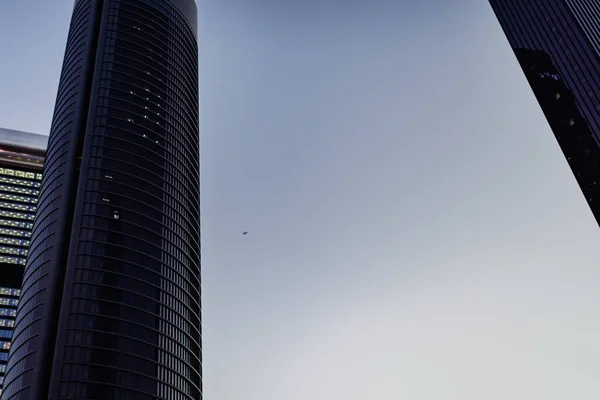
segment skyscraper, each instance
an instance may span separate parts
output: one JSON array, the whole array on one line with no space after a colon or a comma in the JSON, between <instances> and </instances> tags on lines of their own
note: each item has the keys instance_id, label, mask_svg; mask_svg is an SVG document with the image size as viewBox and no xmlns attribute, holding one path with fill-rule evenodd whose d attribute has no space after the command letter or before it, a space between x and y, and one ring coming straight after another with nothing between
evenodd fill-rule
<instances>
[{"instance_id":1,"label":"skyscraper","mask_svg":"<svg viewBox=\"0 0 600 400\"><path fill-rule=\"evenodd\" d=\"M597 221L600 225L600 15L600 5L597 0L489 0L526 77Z\"/></svg>"},{"instance_id":2,"label":"skyscraper","mask_svg":"<svg viewBox=\"0 0 600 400\"><path fill-rule=\"evenodd\" d=\"M194 0L76 0L74 6L48 144L47 156L4 384L2 399L187 399L202 399L200 270L199 149L197 10Z\"/></svg>"},{"instance_id":3,"label":"skyscraper","mask_svg":"<svg viewBox=\"0 0 600 400\"><path fill-rule=\"evenodd\" d=\"M11 339L26 259L42 176L43 164L48 137L40 135L0 128L0 394L2 388L8 355L11 344Z\"/></svg>"}]
</instances>

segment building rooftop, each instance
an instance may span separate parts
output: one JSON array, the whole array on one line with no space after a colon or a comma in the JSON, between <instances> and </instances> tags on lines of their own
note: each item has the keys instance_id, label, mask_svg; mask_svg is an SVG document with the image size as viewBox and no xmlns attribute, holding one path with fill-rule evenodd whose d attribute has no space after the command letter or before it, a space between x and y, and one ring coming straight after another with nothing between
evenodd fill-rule
<instances>
[{"instance_id":1,"label":"building rooftop","mask_svg":"<svg viewBox=\"0 0 600 400\"><path fill-rule=\"evenodd\" d=\"M47 147L48 140L48 136L19 131L0 127L0 145L8 145L12 147L21 148L24 150L32 150L38 152L45 152Z\"/></svg>"},{"instance_id":2,"label":"building rooftop","mask_svg":"<svg viewBox=\"0 0 600 400\"><path fill-rule=\"evenodd\" d=\"M6 166L19 167L31 170L41 171L43 164L49 136L30 133L4 128L0 128L0 165Z\"/></svg>"}]
</instances>

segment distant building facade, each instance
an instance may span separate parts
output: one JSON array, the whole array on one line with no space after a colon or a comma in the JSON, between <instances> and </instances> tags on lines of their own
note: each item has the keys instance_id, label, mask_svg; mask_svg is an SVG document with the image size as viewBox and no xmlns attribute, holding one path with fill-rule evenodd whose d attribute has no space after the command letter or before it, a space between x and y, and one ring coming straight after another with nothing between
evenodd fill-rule
<instances>
[{"instance_id":1,"label":"distant building facade","mask_svg":"<svg viewBox=\"0 0 600 400\"><path fill-rule=\"evenodd\" d=\"M15 319L26 260L41 182L43 165L48 137L40 135L0 128L0 393L1 393Z\"/></svg>"},{"instance_id":2,"label":"distant building facade","mask_svg":"<svg viewBox=\"0 0 600 400\"><path fill-rule=\"evenodd\" d=\"M596 220L600 225L600 10L600 3L596 0L490 0L491 5L505 33L519 63L558 142Z\"/></svg>"}]
</instances>

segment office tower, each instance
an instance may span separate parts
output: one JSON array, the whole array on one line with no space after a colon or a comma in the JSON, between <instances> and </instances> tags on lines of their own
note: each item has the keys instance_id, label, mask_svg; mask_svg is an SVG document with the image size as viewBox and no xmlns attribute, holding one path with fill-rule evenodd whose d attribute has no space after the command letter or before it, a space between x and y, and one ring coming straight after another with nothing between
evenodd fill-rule
<instances>
[{"instance_id":1,"label":"office tower","mask_svg":"<svg viewBox=\"0 0 600 400\"><path fill-rule=\"evenodd\" d=\"M196 400L202 398L201 351L199 173L197 8L194 0L76 0L74 6L52 122L41 189L1 399L77 399Z\"/></svg>"},{"instance_id":2,"label":"office tower","mask_svg":"<svg viewBox=\"0 0 600 400\"><path fill-rule=\"evenodd\" d=\"M526 77L597 221L600 225L600 13L600 3L596 0L489 0Z\"/></svg>"},{"instance_id":3,"label":"office tower","mask_svg":"<svg viewBox=\"0 0 600 400\"><path fill-rule=\"evenodd\" d=\"M0 394L2 386L14 323L26 259L42 176L43 164L48 137L41 135L0 128Z\"/></svg>"}]
</instances>

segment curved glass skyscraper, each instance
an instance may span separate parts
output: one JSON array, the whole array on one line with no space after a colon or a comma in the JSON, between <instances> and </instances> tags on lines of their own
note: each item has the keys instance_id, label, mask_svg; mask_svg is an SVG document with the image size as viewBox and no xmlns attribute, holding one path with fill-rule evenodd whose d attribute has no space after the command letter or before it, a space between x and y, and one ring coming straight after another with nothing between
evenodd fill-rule
<instances>
[{"instance_id":1,"label":"curved glass skyscraper","mask_svg":"<svg viewBox=\"0 0 600 400\"><path fill-rule=\"evenodd\" d=\"M202 399L200 270L199 161L197 17L195 0L77 0L74 7L47 151L44 172L4 384L2 399Z\"/></svg>"}]
</instances>

